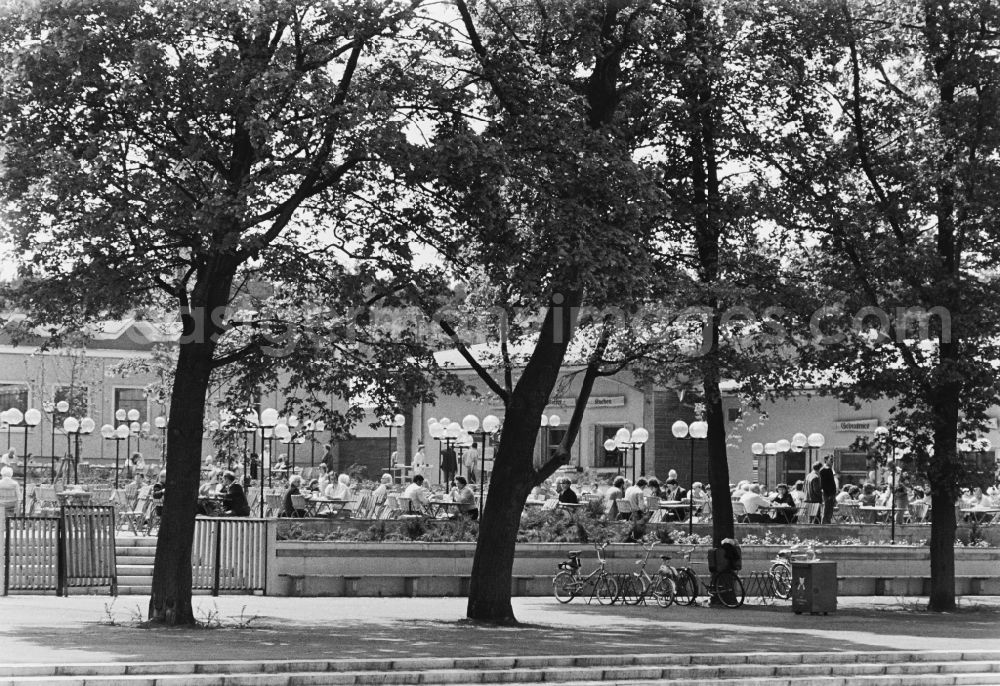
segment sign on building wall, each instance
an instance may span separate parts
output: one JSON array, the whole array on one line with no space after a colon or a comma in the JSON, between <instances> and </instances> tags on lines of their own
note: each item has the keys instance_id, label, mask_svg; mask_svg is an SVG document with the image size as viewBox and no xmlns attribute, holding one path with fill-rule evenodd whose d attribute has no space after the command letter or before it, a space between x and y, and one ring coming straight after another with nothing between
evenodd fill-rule
<instances>
[{"instance_id":1,"label":"sign on building wall","mask_svg":"<svg viewBox=\"0 0 1000 686\"><path fill-rule=\"evenodd\" d=\"M612 407L620 407L625 406L625 396L592 396L588 398L586 408ZM574 407L577 399L574 397L567 397L565 398L555 398L549 403L549 407Z\"/></svg>"},{"instance_id":2,"label":"sign on building wall","mask_svg":"<svg viewBox=\"0 0 1000 686\"><path fill-rule=\"evenodd\" d=\"M836 421L834 429L837 432L873 432L879 426L879 419L863 419L841 420Z\"/></svg>"}]
</instances>

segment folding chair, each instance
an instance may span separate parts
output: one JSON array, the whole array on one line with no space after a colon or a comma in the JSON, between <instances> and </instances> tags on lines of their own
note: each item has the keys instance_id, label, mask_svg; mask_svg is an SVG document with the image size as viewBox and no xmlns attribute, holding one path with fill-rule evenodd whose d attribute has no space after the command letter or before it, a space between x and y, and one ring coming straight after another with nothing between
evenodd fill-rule
<instances>
[{"instance_id":1,"label":"folding chair","mask_svg":"<svg viewBox=\"0 0 1000 686\"><path fill-rule=\"evenodd\" d=\"M733 502L732 505L734 521L738 523L748 523L750 520L744 505L740 502Z\"/></svg>"},{"instance_id":2,"label":"folding chair","mask_svg":"<svg viewBox=\"0 0 1000 686\"><path fill-rule=\"evenodd\" d=\"M265 505L266 509L265 514L266 517L277 517L283 509L282 495L277 493L265 493Z\"/></svg>"},{"instance_id":3,"label":"folding chair","mask_svg":"<svg viewBox=\"0 0 1000 686\"><path fill-rule=\"evenodd\" d=\"M842 523L859 523L861 518L860 506L857 504L842 503L837 505L837 512Z\"/></svg>"},{"instance_id":4,"label":"folding chair","mask_svg":"<svg viewBox=\"0 0 1000 686\"><path fill-rule=\"evenodd\" d=\"M44 516L54 516L60 513L60 506L54 485L38 485L33 492L33 496L35 500L35 506L33 510L37 507L38 513Z\"/></svg>"},{"instance_id":5,"label":"folding chair","mask_svg":"<svg viewBox=\"0 0 1000 686\"><path fill-rule=\"evenodd\" d=\"M622 498L614 501L617 511L616 519L630 519L633 512L633 507L631 502Z\"/></svg>"},{"instance_id":6,"label":"folding chair","mask_svg":"<svg viewBox=\"0 0 1000 686\"><path fill-rule=\"evenodd\" d=\"M799 511L799 516L798 523L812 523L814 519L818 518L820 513L821 503L804 503Z\"/></svg>"},{"instance_id":7,"label":"folding chair","mask_svg":"<svg viewBox=\"0 0 1000 686\"><path fill-rule=\"evenodd\" d=\"M910 523L921 523L925 522L928 510L928 506L927 503L912 503L908 505L908 514Z\"/></svg>"}]
</instances>

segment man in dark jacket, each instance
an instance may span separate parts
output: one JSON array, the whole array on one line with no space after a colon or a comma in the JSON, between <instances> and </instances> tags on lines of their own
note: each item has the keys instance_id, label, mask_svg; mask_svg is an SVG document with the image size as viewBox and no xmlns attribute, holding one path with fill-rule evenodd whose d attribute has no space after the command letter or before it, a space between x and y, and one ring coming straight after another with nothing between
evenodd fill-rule
<instances>
[{"instance_id":1,"label":"man in dark jacket","mask_svg":"<svg viewBox=\"0 0 1000 686\"><path fill-rule=\"evenodd\" d=\"M250 507L244 489L236 480L235 474L230 471L226 471L223 476L224 482L223 508L225 515L230 516L246 517L250 516Z\"/></svg>"},{"instance_id":2,"label":"man in dark jacket","mask_svg":"<svg viewBox=\"0 0 1000 686\"><path fill-rule=\"evenodd\" d=\"M823 462L818 461L812 465L812 471L806 476L805 483L805 501L811 523L818 523L821 521L820 512L823 500L823 494L822 483L820 477L820 470L824 467Z\"/></svg>"},{"instance_id":3,"label":"man in dark jacket","mask_svg":"<svg viewBox=\"0 0 1000 686\"><path fill-rule=\"evenodd\" d=\"M832 523L832 518L836 504L837 486L832 464L833 460L833 456L828 456L820 470L819 476L823 499L823 514L822 523L827 524Z\"/></svg>"}]
</instances>

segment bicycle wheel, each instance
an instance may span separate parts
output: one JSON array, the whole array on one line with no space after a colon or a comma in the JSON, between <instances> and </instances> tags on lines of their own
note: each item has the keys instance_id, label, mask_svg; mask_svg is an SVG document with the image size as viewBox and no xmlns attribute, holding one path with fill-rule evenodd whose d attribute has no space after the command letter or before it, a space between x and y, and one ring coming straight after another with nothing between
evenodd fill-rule
<instances>
[{"instance_id":1,"label":"bicycle wheel","mask_svg":"<svg viewBox=\"0 0 1000 686\"><path fill-rule=\"evenodd\" d=\"M676 601L676 589L674 581L671 578L663 576L655 580L652 586L652 593L656 600L659 606L665 608Z\"/></svg>"},{"instance_id":2,"label":"bicycle wheel","mask_svg":"<svg viewBox=\"0 0 1000 686\"><path fill-rule=\"evenodd\" d=\"M561 571L553 577L553 592L557 600L561 603L568 603L574 598L578 590L578 583L572 574L566 571Z\"/></svg>"},{"instance_id":3,"label":"bicycle wheel","mask_svg":"<svg viewBox=\"0 0 1000 686\"><path fill-rule=\"evenodd\" d=\"M604 575L597 580L594 590L594 595L600 604L604 605L611 604L617 599L619 592L618 585L614 578L608 575Z\"/></svg>"},{"instance_id":4,"label":"bicycle wheel","mask_svg":"<svg viewBox=\"0 0 1000 686\"><path fill-rule=\"evenodd\" d=\"M771 567L769 571L772 582L775 597L786 600L790 597L790 593L792 581L791 570L790 566L782 562L776 562Z\"/></svg>"},{"instance_id":5,"label":"bicycle wheel","mask_svg":"<svg viewBox=\"0 0 1000 686\"><path fill-rule=\"evenodd\" d=\"M619 587L621 598L624 604L629 605L637 605L643 600L644 594L644 580L634 575L631 575L624 578Z\"/></svg>"},{"instance_id":6,"label":"bicycle wheel","mask_svg":"<svg viewBox=\"0 0 1000 686\"><path fill-rule=\"evenodd\" d=\"M729 608L738 608L744 603L745 595L744 587L738 575L731 571L724 571L716 574L712 579L711 583L713 595L718 598L720 602Z\"/></svg>"},{"instance_id":7,"label":"bicycle wheel","mask_svg":"<svg viewBox=\"0 0 1000 686\"><path fill-rule=\"evenodd\" d=\"M675 602L679 605L691 605L695 603L698 595L698 584L697 577L691 569L685 568L678 571L677 576L674 580L675 584Z\"/></svg>"}]
</instances>

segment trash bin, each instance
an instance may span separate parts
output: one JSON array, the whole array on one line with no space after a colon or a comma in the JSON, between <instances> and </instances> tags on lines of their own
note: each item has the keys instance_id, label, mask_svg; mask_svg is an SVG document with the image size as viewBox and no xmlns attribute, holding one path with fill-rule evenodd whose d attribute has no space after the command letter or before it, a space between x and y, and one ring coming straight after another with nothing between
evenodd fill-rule
<instances>
[{"instance_id":1,"label":"trash bin","mask_svg":"<svg viewBox=\"0 0 1000 686\"><path fill-rule=\"evenodd\" d=\"M836 610L837 602L837 567L835 561L793 561L791 589L792 609L797 615L804 612L825 614Z\"/></svg>"}]
</instances>

